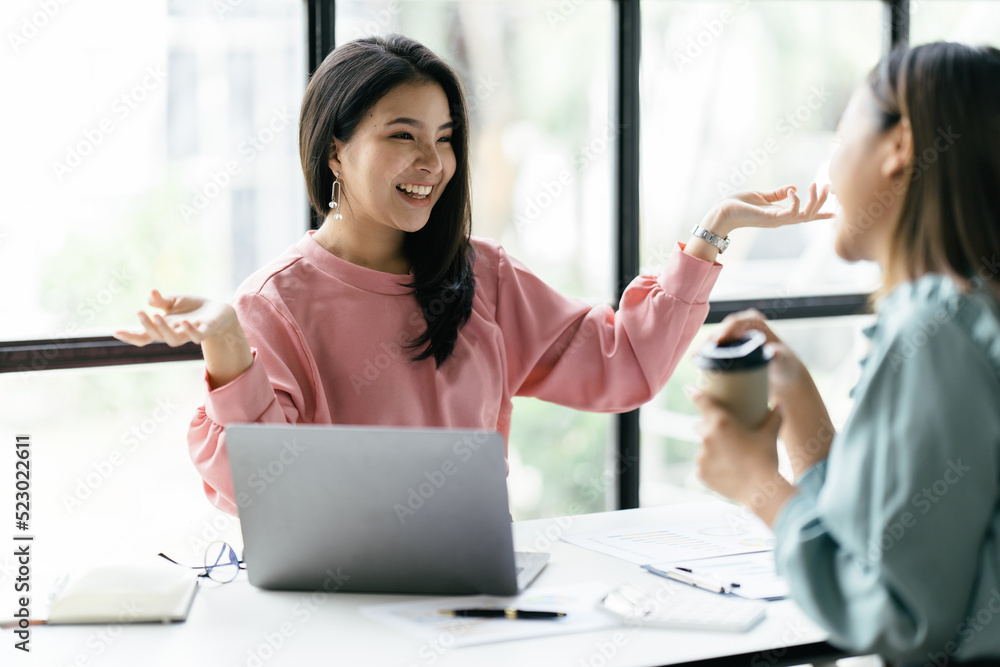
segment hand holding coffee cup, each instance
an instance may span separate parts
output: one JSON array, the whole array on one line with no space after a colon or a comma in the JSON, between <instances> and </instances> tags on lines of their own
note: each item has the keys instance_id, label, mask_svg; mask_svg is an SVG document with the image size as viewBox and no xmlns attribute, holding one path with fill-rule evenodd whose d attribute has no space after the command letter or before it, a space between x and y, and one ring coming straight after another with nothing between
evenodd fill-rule
<instances>
[{"instance_id":1,"label":"hand holding coffee cup","mask_svg":"<svg viewBox=\"0 0 1000 667\"><path fill-rule=\"evenodd\" d=\"M721 342L709 341L698 350L694 357L695 365L701 370L697 388L731 411L736 418L748 427L755 428L762 424L769 414L768 401L768 364L774 353L765 346L768 337L759 330L750 330L738 338Z\"/></svg>"}]
</instances>

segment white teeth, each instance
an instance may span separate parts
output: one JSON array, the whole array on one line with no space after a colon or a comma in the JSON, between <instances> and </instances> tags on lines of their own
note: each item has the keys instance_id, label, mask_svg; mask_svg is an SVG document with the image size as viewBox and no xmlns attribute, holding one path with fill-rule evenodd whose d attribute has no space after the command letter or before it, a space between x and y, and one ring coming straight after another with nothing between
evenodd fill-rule
<instances>
[{"instance_id":1,"label":"white teeth","mask_svg":"<svg viewBox=\"0 0 1000 667\"><path fill-rule=\"evenodd\" d=\"M396 188L408 193L422 195L427 195L432 191L432 186L424 186L408 184L405 185L401 184Z\"/></svg>"}]
</instances>

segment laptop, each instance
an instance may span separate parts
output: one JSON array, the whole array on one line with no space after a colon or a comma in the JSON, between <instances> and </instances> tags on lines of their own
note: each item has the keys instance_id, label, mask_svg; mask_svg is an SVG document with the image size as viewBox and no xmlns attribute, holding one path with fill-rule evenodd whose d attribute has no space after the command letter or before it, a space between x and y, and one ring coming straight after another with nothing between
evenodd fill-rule
<instances>
[{"instance_id":1,"label":"laptop","mask_svg":"<svg viewBox=\"0 0 1000 667\"><path fill-rule=\"evenodd\" d=\"M224 428L244 544L244 558L250 583L264 589L431 594L475 594L514 595L526 588L546 564L549 553L514 553L508 502L503 438L497 433L458 429L311 425L233 424Z\"/></svg>"}]
</instances>

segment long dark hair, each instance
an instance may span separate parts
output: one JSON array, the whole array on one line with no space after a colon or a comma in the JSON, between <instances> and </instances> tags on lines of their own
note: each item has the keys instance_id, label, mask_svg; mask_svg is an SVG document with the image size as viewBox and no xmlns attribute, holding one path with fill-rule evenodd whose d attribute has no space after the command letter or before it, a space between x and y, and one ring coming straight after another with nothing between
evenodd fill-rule
<instances>
[{"instance_id":1,"label":"long dark hair","mask_svg":"<svg viewBox=\"0 0 1000 667\"><path fill-rule=\"evenodd\" d=\"M957 43L937 42L891 52L871 72L868 82L881 111L881 130L889 130L907 117L913 136L913 158L909 168L908 186L897 224L892 231L884 292L900 281L913 280L928 272L947 274L968 288L1000 249L1000 50L988 46L974 47Z\"/></svg>"},{"instance_id":2,"label":"long dark hair","mask_svg":"<svg viewBox=\"0 0 1000 667\"><path fill-rule=\"evenodd\" d=\"M405 234L404 252L412 267L413 281L409 283L421 308L426 326L425 332L408 343L411 349L425 348L412 358L417 361L433 357L438 369L453 352L459 329L467 322L471 313L475 287L474 254L469 240L471 221L468 115L464 92L459 78L449 65L420 43L399 34L365 37L346 43L332 51L314 72L305 91L300 114L299 150L310 202L321 219L327 214L333 179L328 163L334 140L349 141L369 110L388 92L403 84L431 82L440 85L446 95L454 127L451 141L456 158L456 171L431 211L427 224L421 230Z\"/></svg>"}]
</instances>

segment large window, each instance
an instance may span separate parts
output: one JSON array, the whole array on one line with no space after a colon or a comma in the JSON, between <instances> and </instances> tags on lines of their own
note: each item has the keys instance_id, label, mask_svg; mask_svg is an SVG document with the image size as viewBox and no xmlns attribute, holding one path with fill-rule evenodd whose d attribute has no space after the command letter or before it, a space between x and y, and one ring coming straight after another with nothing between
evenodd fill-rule
<instances>
[{"instance_id":1,"label":"large window","mask_svg":"<svg viewBox=\"0 0 1000 667\"><path fill-rule=\"evenodd\" d=\"M654 271L718 197L732 189L824 182L833 129L847 98L889 43L947 39L998 44L1000 3L941 0L757 0L682 2L671 0L451 0L260 0L52 3L23 0L0 7L6 37L0 56L6 158L0 165L0 279L4 280L0 324L0 440L10 444L18 432L32 434L36 459L37 530L64 548L86 543L95 558L108 552L166 550L194 560L202 542L219 535L236 539L237 526L207 503L186 450L186 426L203 397L203 365L192 350L147 349L172 363L52 370L63 366L134 361L107 334L133 322L151 287L229 299L242 279L305 233L310 220L296 147L298 110L311 62L335 45L370 33L403 32L427 44L460 71L469 95L472 118L474 234L494 238L556 288L593 303L614 303L619 285L615 248L637 233L640 265ZM759 299L768 314L785 319L774 326L812 367L836 421L846 415L860 351L864 296L879 280L873 266L840 263L831 252L831 225L820 222L782 230L736 232L713 298L713 319L737 300ZM619 416L576 412L534 400L516 399L511 441L511 509L516 520L616 507ZM692 407L682 393L695 371L685 358L665 390L643 409L633 446L641 442L642 502L649 505L705 495L693 472ZM815 295L848 295L840 317L809 305ZM633 103L642 111L639 136L621 124L618 113ZM641 64L628 48L641 15ZM623 173L640 191L632 196L617 185ZM622 147L638 154L635 174ZM0 578L12 562L0 556Z\"/></svg>"},{"instance_id":2,"label":"large window","mask_svg":"<svg viewBox=\"0 0 1000 667\"><path fill-rule=\"evenodd\" d=\"M959 41L975 45L982 44L989 44L996 47L1000 42L1000 4L994 0L910 0L910 43L917 44L940 40Z\"/></svg>"},{"instance_id":3,"label":"large window","mask_svg":"<svg viewBox=\"0 0 1000 667\"><path fill-rule=\"evenodd\" d=\"M828 182L826 167L838 118L849 97L881 54L881 3L876 0L819 0L791 3L780 0L680 3L648 0L642 4L643 52L640 90L642 109L642 246L644 261L653 267L666 249L685 236L718 198L741 189L770 190L790 183L802 193L811 181ZM726 267L713 291L713 299L787 296L833 292L870 291L877 283L870 266L846 265L832 253L832 222L816 222L774 230L742 229L732 233L732 244L721 261Z\"/></svg>"},{"instance_id":4,"label":"large window","mask_svg":"<svg viewBox=\"0 0 1000 667\"><path fill-rule=\"evenodd\" d=\"M4 289L0 308L17 316L0 318L0 340L97 335L136 321L134 315L152 287L228 299L248 273L298 238L304 231L305 197L297 151L297 116L306 77L304 6L300 0L260 0L239 4L176 0L166 3L96 0L78 5L55 3L46 11L36 2L5 4L0 11L10 29L3 58L4 86L9 93L5 109L5 160L0 164L2 227L0 281L17 289Z\"/></svg>"},{"instance_id":5,"label":"large window","mask_svg":"<svg viewBox=\"0 0 1000 667\"><path fill-rule=\"evenodd\" d=\"M219 535L238 539L238 523L209 505L186 449L186 428L204 395L203 363L196 361L51 371L80 336L108 336L113 329L133 326L151 288L228 300L239 283L253 270L303 234L307 225L305 192L297 152L298 108L307 78L305 4L299 0L129 2L120 0L92 0L81 3L13 2L0 7L4 38L0 56L0 83L4 91L4 158L0 163L0 341L49 339L56 346L17 362L0 377L1 494L12 504L14 434L32 435L32 531L39 539L32 580L44 589L67 560L104 561L166 551L197 562L200 545ZM0 557L0 582L6 591L15 561L11 552ZM94 659L97 652L81 647L82 655Z\"/></svg>"},{"instance_id":6,"label":"large window","mask_svg":"<svg viewBox=\"0 0 1000 667\"><path fill-rule=\"evenodd\" d=\"M642 4L643 50L640 90L642 109L641 246L644 264L653 270L720 196L743 189L768 190L791 183L803 193L810 182L828 183L826 168L839 115L853 91L880 56L882 2L857 0L797 2L770 1L677 3L648 0ZM794 298L803 295L869 292L878 284L875 264L846 264L833 253L833 222L819 221L775 230L740 229L731 235L732 244L720 261L725 267L713 292L712 299ZM702 492L693 470L698 441L690 425L698 414L682 388L696 382L696 370L686 357L661 394L641 410L641 503L656 504ZM844 413L850 386L843 383L857 363L852 342L856 326L852 318L811 320L775 326L818 374L825 395ZM708 329L696 339L696 345L707 337Z\"/></svg>"}]
</instances>

